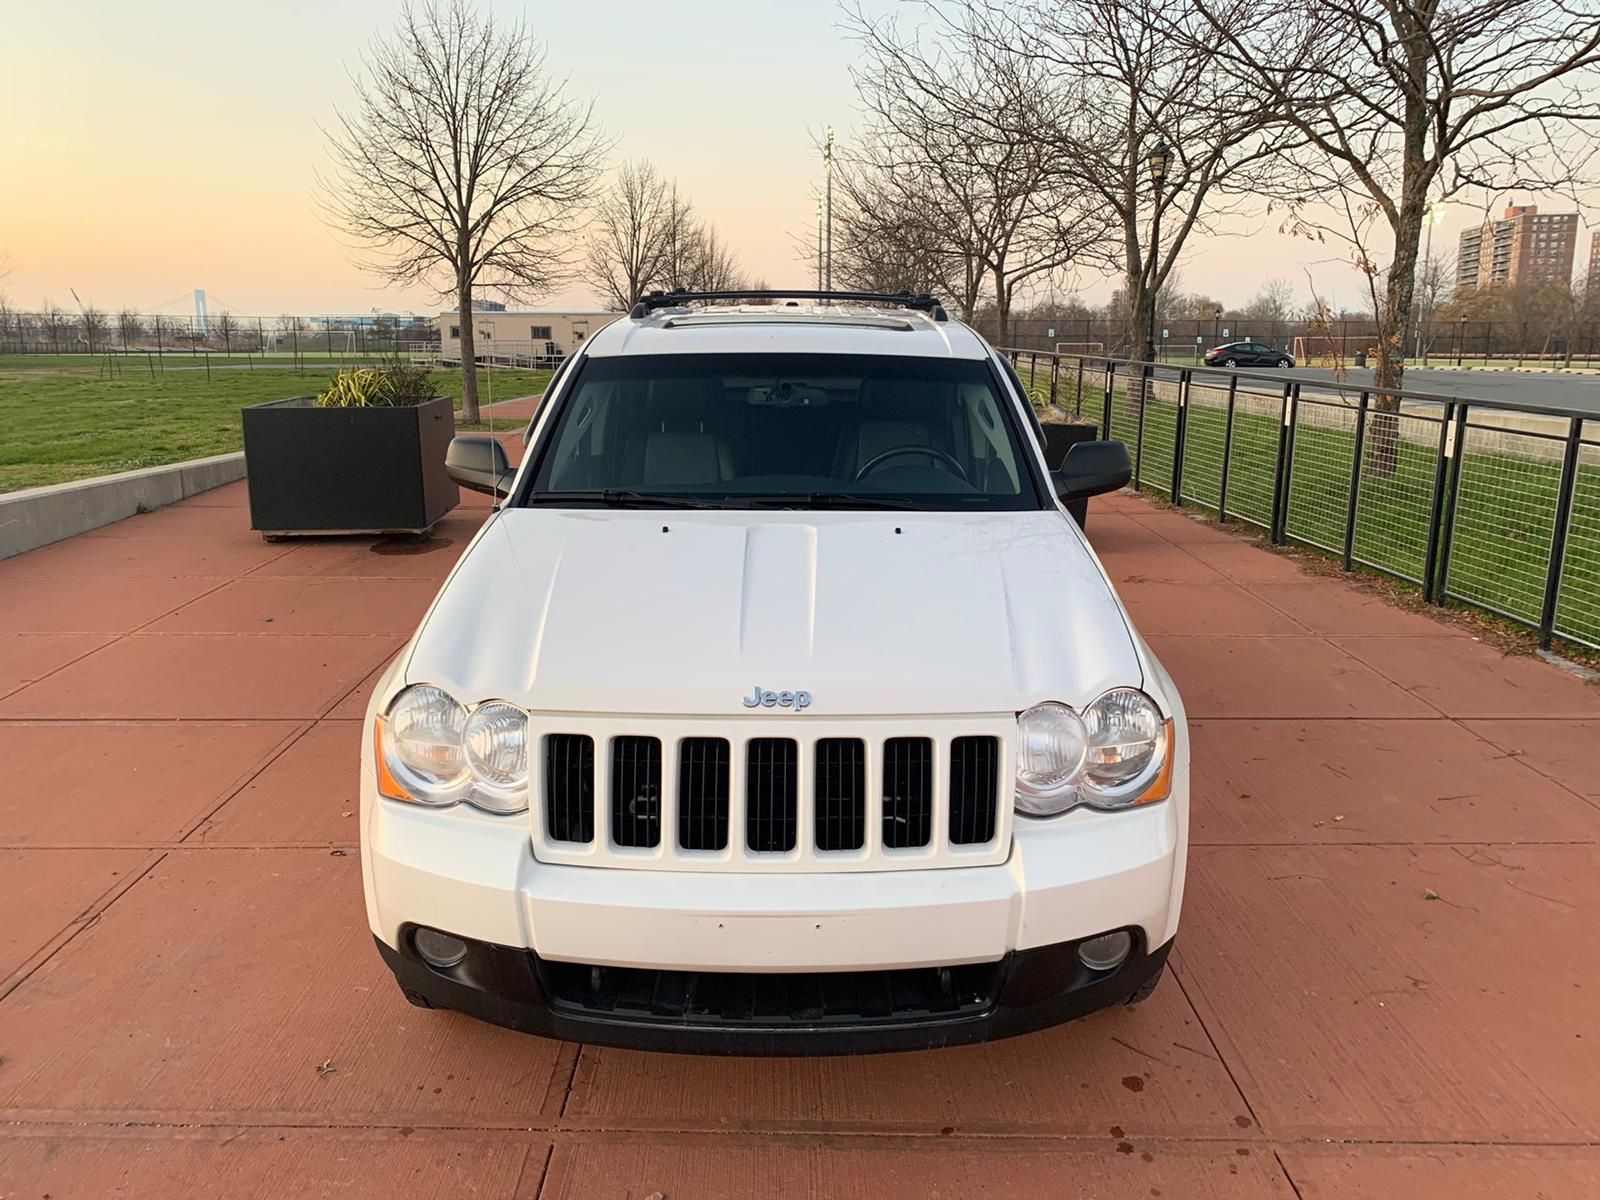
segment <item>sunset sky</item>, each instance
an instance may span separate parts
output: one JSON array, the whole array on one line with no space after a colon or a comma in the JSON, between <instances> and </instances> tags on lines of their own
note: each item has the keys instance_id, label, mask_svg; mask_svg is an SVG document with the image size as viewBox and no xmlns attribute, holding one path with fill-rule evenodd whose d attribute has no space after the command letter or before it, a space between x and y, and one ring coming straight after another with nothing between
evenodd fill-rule
<instances>
[{"instance_id":1,"label":"sunset sky","mask_svg":"<svg viewBox=\"0 0 1600 1200\"><path fill-rule=\"evenodd\" d=\"M11 5L3 23L8 69L0 79L0 150L6 185L0 188L0 253L11 265L0 287L14 305L71 304L71 287L89 304L183 312L192 288L206 288L212 307L246 314L438 311L438 299L426 289L397 290L358 269L314 209L314 170L326 161L318 127L351 95L347 74L374 33L391 26L398 4L363 0L285 0L269 6L82 0L64 8L38 3ZM856 116L849 70L856 47L837 29L837 8L823 0L713 0L516 5L494 4L501 16L525 11L575 95L594 96L600 121L619 141L613 159L648 157L679 185L734 249L747 273L794 286L813 279L796 241L813 236L820 171L811 136L831 122L846 141ZM1268 276L1288 279L1303 297L1309 267L1325 300L1355 306L1361 302L1355 277L1333 251L1279 234L1277 216L1232 221L1229 235L1195 244L1182 263L1184 288L1242 304ZM1089 277L1079 281L1084 299L1103 303L1115 284ZM1466 209L1436 233L1436 248L1452 249ZM589 305L581 288L539 306Z\"/></svg>"}]
</instances>

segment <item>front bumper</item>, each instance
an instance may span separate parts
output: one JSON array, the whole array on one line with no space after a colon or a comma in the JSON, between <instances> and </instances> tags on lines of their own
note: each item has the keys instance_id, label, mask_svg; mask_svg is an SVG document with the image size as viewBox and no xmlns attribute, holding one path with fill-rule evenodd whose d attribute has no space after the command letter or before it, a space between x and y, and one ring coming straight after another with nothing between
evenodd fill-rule
<instances>
[{"instance_id":1,"label":"front bumper","mask_svg":"<svg viewBox=\"0 0 1600 1200\"><path fill-rule=\"evenodd\" d=\"M378 940L378 949L403 988L415 998L511 1029L573 1041L646 1050L734 1055L850 1054L949 1047L1008 1037L1047 1027L1123 1002L1163 968L1172 942L1148 949L1136 934L1133 953L1114 971L1094 972L1080 964L1076 941L1011 953L994 965L974 969L945 996L913 994L914 984L868 976L858 989L878 993L863 1004L857 996L843 1013L821 1002L815 976L737 975L715 985L722 1002L713 1011L692 1001L696 980L679 972L623 972L630 978L618 985L604 968L561 968L524 949L473 942L464 961L447 969L432 968L418 957L407 930L398 949ZM786 998L809 989L819 999L798 1010L763 1001L763 996Z\"/></svg>"},{"instance_id":2,"label":"front bumper","mask_svg":"<svg viewBox=\"0 0 1600 1200\"><path fill-rule=\"evenodd\" d=\"M369 922L381 952L403 986L432 1003L517 1029L595 1043L723 1053L844 1053L939 1046L1003 1037L1060 1022L1124 1000L1160 968L1178 924L1186 865L1188 772L1183 769L1168 802L1114 815L1081 810L1049 821L1016 821L1009 856L999 864L941 869L834 873L701 873L557 865L534 860L526 818L497 818L465 808L435 810L379 799L371 773L363 771L362 858ZM663 1022L654 1015L562 1003L548 986L552 970L738 974L775 977L906 972L970 967L989 972L982 1004L879 1020L866 1011L839 1022ZM408 938L415 924L442 930L473 943L476 967L442 973L420 962ZM1134 952L1114 973L1090 973L1077 962L1075 943L1121 927L1134 934Z\"/></svg>"}]
</instances>

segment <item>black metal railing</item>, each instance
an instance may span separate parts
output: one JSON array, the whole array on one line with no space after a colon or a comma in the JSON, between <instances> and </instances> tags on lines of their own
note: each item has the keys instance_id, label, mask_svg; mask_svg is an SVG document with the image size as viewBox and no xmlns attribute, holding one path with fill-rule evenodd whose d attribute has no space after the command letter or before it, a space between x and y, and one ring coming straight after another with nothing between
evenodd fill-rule
<instances>
[{"instance_id":1,"label":"black metal railing","mask_svg":"<svg viewBox=\"0 0 1600 1200\"><path fill-rule=\"evenodd\" d=\"M1537 630L1543 647L1557 638L1600 649L1600 417L1549 406L1378 388L1341 378L1222 370L1023 349L1006 350L1035 403L1055 407L1128 444L1135 464L1134 487L1163 494L1175 504L1209 509L1222 521L1256 524L1277 544L1296 543L1328 552L1348 569L1369 568L1416 585L1431 603L1462 602Z\"/></svg>"}]
</instances>

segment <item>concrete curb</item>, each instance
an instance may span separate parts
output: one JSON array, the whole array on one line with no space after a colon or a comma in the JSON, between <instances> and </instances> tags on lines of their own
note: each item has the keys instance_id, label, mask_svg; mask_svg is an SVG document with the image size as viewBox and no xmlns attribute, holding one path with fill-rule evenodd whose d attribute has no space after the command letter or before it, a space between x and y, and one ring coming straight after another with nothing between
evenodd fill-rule
<instances>
[{"instance_id":1,"label":"concrete curb","mask_svg":"<svg viewBox=\"0 0 1600 1200\"><path fill-rule=\"evenodd\" d=\"M152 510L246 477L242 451L167 465L18 491L0 496L0 560L130 517L142 507Z\"/></svg>"}]
</instances>

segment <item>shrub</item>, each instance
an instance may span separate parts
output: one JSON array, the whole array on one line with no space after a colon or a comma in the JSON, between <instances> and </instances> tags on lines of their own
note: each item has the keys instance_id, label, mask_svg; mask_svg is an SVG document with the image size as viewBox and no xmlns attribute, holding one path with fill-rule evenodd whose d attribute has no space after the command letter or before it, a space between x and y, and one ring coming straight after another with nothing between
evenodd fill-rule
<instances>
[{"instance_id":1,"label":"shrub","mask_svg":"<svg viewBox=\"0 0 1600 1200\"><path fill-rule=\"evenodd\" d=\"M358 368L341 370L334 378L329 388L316 397L317 407L402 407L424 403L441 395L427 368L396 360L380 368Z\"/></svg>"}]
</instances>

